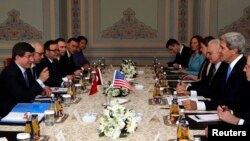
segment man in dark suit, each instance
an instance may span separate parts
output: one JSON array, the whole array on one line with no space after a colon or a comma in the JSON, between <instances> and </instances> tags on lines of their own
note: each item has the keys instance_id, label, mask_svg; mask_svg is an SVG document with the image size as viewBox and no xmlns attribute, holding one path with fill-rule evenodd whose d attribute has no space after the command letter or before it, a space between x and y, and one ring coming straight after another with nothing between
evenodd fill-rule
<instances>
[{"instance_id":1,"label":"man in dark suit","mask_svg":"<svg viewBox=\"0 0 250 141\"><path fill-rule=\"evenodd\" d=\"M177 40L173 39L169 39L166 44L166 48L167 48L172 51L172 52L176 54L175 58L173 62L169 62L164 66L167 67L171 67L180 68L180 66L184 68L187 68L188 66L189 59L191 55L191 51L189 47L187 47L184 45L180 44Z\"/></svg>"},{"instance_id":2,"label":"man in dark suit","mask_svg":"<svg viewBox=\"0 0 250 141\"><path fill-rule=\"evenodd\" d=\"M37 70L37 64L39 64L44 57L44 48L43 44L40 41L34 40L30 42L30 45L35 49L34 56L34 62L32 63L30 71L31 71L32 77L34 80L38 79L39 75L38 71ZM50 95L51 93L51 89L47 86L45 86L44 91L45 94Z\"/></svg>"},{"instance_id":3,"label":"man in dark suit","mask_svg":"<svg viewBox=\"0 0 250 141\"><path fill-rule=\"evenodd\" d=\"M235 110L239 109L238 104L241 99L241 95L246 92L244 92L244 87L247 82L244 72L242 71L245 65L246 61L246 57L243 56L244 51L245 47L245 39L243 35L239 33L235 32L231 32L221 35L220 37L220 43L221 49L220 53L221 59L225 62L229 64L228 69L226 73L226 78L222 84L221 87L221 91L217 93L217 99L209 101L202 102L200 101L196 103L196 102L191 100L183 101L183 104L186 109L191 110L213 110L217 109L218 104L219 105L227 105L230 109Z\"/></svg>"},{"instance_id":4,"label":"man in dark suit","mask_svg":"<svg viewBox=\"0 0 250 141\"><path fill-rule=\"evenodd\" d=\"M180 85L177 85L177 93L186 93L189 91L195 91L195 94L190 93L192 94L190 95L196 95L203 96L209 98L215 98L219 95L215 94L221 91L221 84L224 83L226 77L226 73L228 65L227 63L221 61L220 54L219 54L221 49L220 46L220 40L218 39L213 39L215 40L211 40L208 44L207 51L207 57L210 63L212 64L209 70L208 75L205 79L205 80L200 81L191 83L190 85L187 85L184 83Z\"/></svg>"},{"instance_id":5,"label":"man in dark suit","mask_svg":"<svg viewBox=\"0 0 250 141\"><path fill-rule=\"evenodd\" d=\"M248 93L244 93L242 96L241 100L243 100L238 104L241 105L241 110L235 111L233 111L233 113L229 110L227 106L223 105L224 106L218 106L217 108L217 112L220 119L228 123L236 125L249 124L250 124L250 111L249 107L250 105L249 101L250 95L249 96L250 86L250 55L248 55L247 60L247 62L244 68L244 72L245 72L248 83L246 84L245 88L248 89Z\"/></svg>"},{"instance_id":6,"label":"man in dark suit","mask_svg":"<svg viewBox=\"0 0 250 141\"><path fill-rule=\"evenodd\" d=\"M47 68L45 68L39 76L39 77L36 81L32 81L31 77L28 73L27 75L26 69L29 69L34 60L33 55L34 57L34 48L29 44L24 42L20 42L20 43L15 44L12 50L12 58L14 61L7 67L3 70L0 76L0 88L1 92L0 99L0 117L3 117L8 114L11 110L17 103L24 102L30 102L34 99L36 95L40 94L45 86L43 82L48 79L49 75Z\"/></svg>"},{"instance_id":7,"label":"man in dark suit","mask_svg":"<svg viewBox=\"0 0 250 141\"><path fill-rule=\"evenodd\" d=\"M57 42L53 40L49 40L44 44L45 56L41 61L38 65L37 63L37 70L39 74L43 69L47 67L50 73L50 77L44 82L47 86L54 87L60 87L65 86L62 84L64 84L62 79L63 77L62 70L60 67L59 63L57 59L59 51Z\"/></svg>"},{"instance_id":8,"label":"man in dark suit","mask_svg":"<svg viewBox=\"0 0 250 141\"><path fill-rule=\"evenodd\" d=\"M81 69L80 71L80 67L77 67L74 63L73 58L73 54L77 52L78 44L78 42L76 38L70 38L67 43L67 48L66 53L62 56L61 56L59 61L60 65L63 69L63 74L64 76L69 75L75 74L76 75L80 75Z\"/></svg>"}]
</instances>

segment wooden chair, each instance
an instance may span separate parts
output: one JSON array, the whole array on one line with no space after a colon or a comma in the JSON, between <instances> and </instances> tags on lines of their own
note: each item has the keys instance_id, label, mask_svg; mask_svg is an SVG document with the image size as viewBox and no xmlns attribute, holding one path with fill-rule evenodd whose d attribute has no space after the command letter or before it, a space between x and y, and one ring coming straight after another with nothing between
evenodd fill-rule
<instances>
[{"instance_id":1,"label":"wooden chair","mask_svg":"<svg viewBox=\"0 0 250 141\"><path fill-rule=\"evenodd\" d=\"M12 61L12 58L6 58L5 60L4 58L3 64L4 68L8 66Z\"/></svg>"}]
</instances>

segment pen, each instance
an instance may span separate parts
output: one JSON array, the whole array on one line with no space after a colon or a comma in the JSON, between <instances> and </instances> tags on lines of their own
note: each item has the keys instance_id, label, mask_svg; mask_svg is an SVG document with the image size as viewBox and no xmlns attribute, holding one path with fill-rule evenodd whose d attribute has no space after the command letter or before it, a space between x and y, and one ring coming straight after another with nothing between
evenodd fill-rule
<instances>
[{"instance_id":1,"label":"pen","mask_svg":"<svg viewBox=\"0 0 250 141\"><path fill-rule=\"evenodd\" d=\"M195 118L200 119L196 114L195 117Z\"/></svg>"}]
</instances>

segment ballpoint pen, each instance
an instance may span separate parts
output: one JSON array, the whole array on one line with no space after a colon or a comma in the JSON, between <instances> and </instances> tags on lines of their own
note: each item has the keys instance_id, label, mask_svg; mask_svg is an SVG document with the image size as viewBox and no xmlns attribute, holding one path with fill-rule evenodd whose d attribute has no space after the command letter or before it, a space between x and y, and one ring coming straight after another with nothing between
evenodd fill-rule
<instances>
[{"instance_id":1,"label":"ballpoint pen","mask_svg":"<svg viewBox=\"0 0 250 141\"><path fill-rule=\"evenodd\" d=\"M200 120L200 116L199 118L196 114L195 117L196 118Z\"/></svg>"}]
</instances>

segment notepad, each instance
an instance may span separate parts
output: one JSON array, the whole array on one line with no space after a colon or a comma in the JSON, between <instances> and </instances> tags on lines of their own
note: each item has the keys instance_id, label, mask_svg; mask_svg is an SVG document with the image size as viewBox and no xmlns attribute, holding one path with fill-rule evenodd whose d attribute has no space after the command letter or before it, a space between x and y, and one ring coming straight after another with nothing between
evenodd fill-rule
<instances>
[{"instance_id":1,"label":"notepad","mask_svg":"<svg viewBox=\"0 0 250 141\"><path fill-rule=\"evenodd\" d=\"M200 114L198 115L188 115L188 117L196 121L197 122L209 122L220 121L220 120L217 114Z\"/></svg>"},{"instance_id":2,"label":"notepad","mask_svg":"<svg viewBox=\"0 0 250 141\"><path fill-rule=\"evenodd\" d=\"M11 111L10 113L0 120L0 122L5 123L24 123L26 122L26 118L25 120L24 116L26 112L31 112L33 114L38 114L38 118L39 122L41 121L44 115L44 111L49 109L49 103L18 103Z\"/></svg>"}]
</instances>

